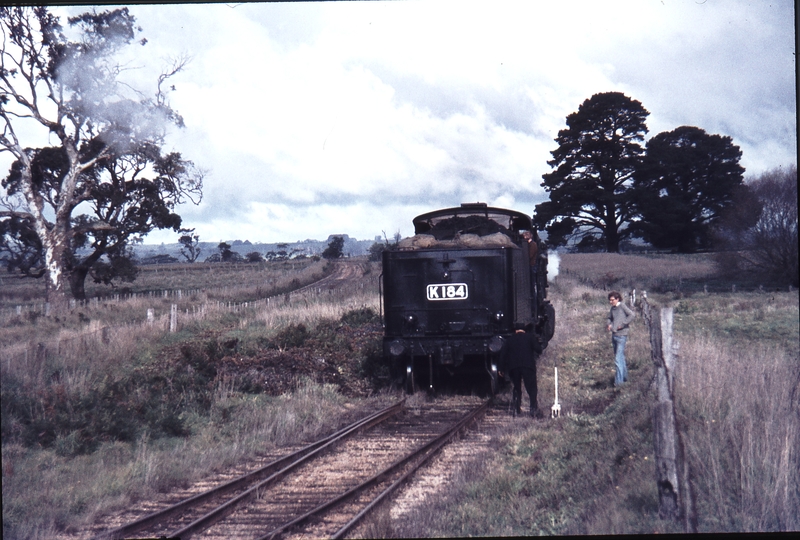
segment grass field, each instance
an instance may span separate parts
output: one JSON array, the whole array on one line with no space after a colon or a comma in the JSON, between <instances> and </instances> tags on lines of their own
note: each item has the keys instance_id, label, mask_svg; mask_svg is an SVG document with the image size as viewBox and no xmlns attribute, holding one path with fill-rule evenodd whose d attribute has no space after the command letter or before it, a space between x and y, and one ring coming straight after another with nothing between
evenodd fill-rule
<instances>
[{"instance_id":1,"label":"grass field","mask_svg":"<svg viewBox=\"0 0 800 540\"><path fill-rule=\"evenodd\" d=\"M34 306L42 301L35 284L5 276L0 301L9 311L0 330L2 397L3 529L5 538L49 538L66 531L81 530L97 516L186 483L266 449L308 439L395 395L380 387L377 267L361 262L359 276L342 289L287 296L285 292L325 274L322 262L301 265L198 268L150 269L119 298L109 297L122 291L92 291L105 297L54 317L16 305ZM679 418L694 478L701 532L800 530L800 336L797 292L738 287L715 276L713 265L704 257L586 254L561 256L561 271L548 292L557 310L557 334L539 362L540 407L550 408L553 366L558 364L563 417L556 421L520 419L510 430L495 434L493 450L460 471L449 497L428 503L415 517L383 527L385 536L428 536L657 533L681 532L680 524L658 519L650 408L653 398L649 344L641 316L634 323L628 349L630 384L615 390L610 340L604 329L609 289L647 291L649 301L675 307L675 336L680 345L676 381ZM330 368L324 374L285 376L280 365L300 366L321 356ZM176 333L167 330L172 303L181 315ZM147 309L154 309L154 322L147 323ZM283 384L269 387L264 375Z\"/></svg>"}]
</instances>

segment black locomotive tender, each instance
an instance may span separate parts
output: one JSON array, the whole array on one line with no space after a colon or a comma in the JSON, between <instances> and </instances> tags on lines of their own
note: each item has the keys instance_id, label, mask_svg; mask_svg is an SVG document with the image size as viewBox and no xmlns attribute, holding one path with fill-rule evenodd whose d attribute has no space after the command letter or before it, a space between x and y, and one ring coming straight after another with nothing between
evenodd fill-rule
<instances>
[{"instance_id":1,"label":"black locomotive tender","mask_svg":"<svg viewBox=\"0 0 800 540\"><path fill-rule=\"evenodd\" d=\"M527 215L513 210L489 207L484 203L469 203L423 214L414 218L415 236L401 240L395 248L384 250L381 298L385 332L383 342L384 357L390 364L393 376L410 394L422 386L434 390L446 377L481 374L494 395L500 382L497 365L507 337L520 327L535 332L544 345L552 338L555 326L555 312L547 297L547 249ZM531 247L522 235L530 232L537 246ZM538 250L531 258L529 250Z\"/></svg>"}]
</instances>

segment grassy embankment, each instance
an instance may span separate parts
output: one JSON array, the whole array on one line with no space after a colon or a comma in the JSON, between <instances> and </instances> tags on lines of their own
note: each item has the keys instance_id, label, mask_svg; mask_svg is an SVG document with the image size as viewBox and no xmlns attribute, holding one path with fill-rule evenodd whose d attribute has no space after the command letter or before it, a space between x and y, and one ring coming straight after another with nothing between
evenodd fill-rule
<instances>
[{"instance_id":1,"label":"grassy embankment","mask_svg":"<svg viewBox=\"0 0 800 540\"><path fill-rule=\"evenodd\" d=\"M268 391L257 371L225 372L219 366L241 364L263 352L298 344L312 336L329 343L317 350L320 358L353 358L335 367L343 379L360 377L372 352L368 347L349 351L351 345L338 338L344 325L374 324L377 307L376 273L366 263L361 267L367 274L345 288L287 296L284 292L322 277L324 262L299 265L277 264L231 267L174 267L169 271L149 269L130 287L136 298L90 302L66 313L45 316L36 310L8 311L0 333L2 392L3 532L5 538L52 538L58 533L85 529L98 516L180 486L269 449L318 437L364 407L374 408L374 399L345 398L337 386L293 375L291 364L284 369L294 390L277 395ZM4 277L3 302L6 307L41 301L35 292L40 283ZM168 332L170 304L179 304L178 332ZM148 291L167 289L187 290L204 289L179 297L173 293L146 295ZM148 308L156 312L154 323L145 322ZM274 294L270 303L255 301Z\"/></svg>"},{"instance_id":2,"label":"grassy embankment","mask_svg":"<svg viewBox=\"0 0 800 540\"><path fill-rule=\"evenodd\" d=\"M677 393L680 421L693 474L700 531L788 531L800 529L800 372L797 292L745 292L731 293L731 284L716 279L713 266L701 256L630 256L594 254L562 256L560 274L549 292L557 312L557 333L539 363L540 406L547 410L553 401L553 363L558 363L562 416L558 421L518 419L511 430L496 434L492 451L460 471L447 499L429 502L414 515L406 516L401 523L392 523L385 518L368 530L388 536L525 536L541 534L622 534L683 532L679 523L659 519L653 452L651 407L654 397L648 335L640 315L634 323L627 350L630 383L618 391L613 386L614 367L609 336L605 331L608 290L648 290L648 301L675 307L675 333L679 346ZM706 287L728 292L704 293Z\"/></svg>"}]
</instances>

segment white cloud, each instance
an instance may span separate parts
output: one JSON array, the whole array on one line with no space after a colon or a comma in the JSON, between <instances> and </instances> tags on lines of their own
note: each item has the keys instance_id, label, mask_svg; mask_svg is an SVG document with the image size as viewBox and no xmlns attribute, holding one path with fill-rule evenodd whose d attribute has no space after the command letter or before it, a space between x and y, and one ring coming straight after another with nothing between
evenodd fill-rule
<instances>
[{"instance_id":1,"label":"white cloud","mask_svg":"<svg viewBox=\"0 0 800 540\"><path fill-rule=\"evenodd\" d=\"M468 201L482 201L530 213L544 197L539 183L566 117L595 92L622 91L648 108L650 135L688 124L731 137L742 147L748 174L796 161L793 4L787 0L773 2L666 0L531 2L498 2L354 2L150 5L130 6L149 41L134 76L152 81L166 58L187 51L194 60L174 81L173 105L186 119L186 129L171 135L170 144L202 167L210 170L202 206L180 208L186 225L197 228L202 237L270 241L323 238L335 232L368 239L381 232L410 234L411 218L424 211Z\"/></svg>"}]
</instances>

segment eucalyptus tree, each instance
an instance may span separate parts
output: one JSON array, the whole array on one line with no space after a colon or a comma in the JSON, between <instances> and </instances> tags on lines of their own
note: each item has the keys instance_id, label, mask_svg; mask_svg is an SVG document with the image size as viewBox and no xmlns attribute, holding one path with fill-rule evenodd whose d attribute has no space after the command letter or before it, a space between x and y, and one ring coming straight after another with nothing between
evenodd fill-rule
<instances>
[{"instance_id":1,"label":"eucalyptus tree","mask_svg":"<svg viewBox=\"0 0 800 540\"><path fill-rule=\"evenodd\" d=\"M199 234L194 233L195 229L194 228L190 229L186 228L179 231L182 234L179 239L179 244L182 246L180 250L181 255L190 263L194 263L199 257L202 251L199 245Z\"/></svg>"},{"instance_id":2,"label":"eucalyptus tree","mask_svg":"<svg viewBox=\"0 0 800 540\"><path fill-rule=\"evenodd\" d=\"M328 245L323 252L322 257L326 259L338 259L343 257L344 240L344 236L334 236L330 241Z\"/></svg>"},{"instance_id":3,"label":"eucalyptus tree","mask_svg":"<svg viewBox=\"0 0 800 540\"><path fill-rule=\"evenodd\" d=\"M5 189L0 217L4 225L4 246L18 246L21 237L30 245L32 233L41 247L40 261L27 270L45 275L49 302L64 304L70 293L77 298L84 298L84 281L91 270L96 280L112 280L121 260L129 257L128 244L155 229L169 228L178 231L182 222L174 207L187 199L197 203L202 195L203 173L177 152L162 152L168 125L183 126L183 119L171 108L167 100L169 79L183 69L187 59L177 59L155 79L149 95L128 85L123 76L126 68L119 63L119 55L126 47L147 44L145 39L136 40L141 30L126 8L87 13L67 19L71 30L67 33L56 16L46 7L1 7L0 26L3 41L0 62L0 153L9 152L14 161L2 184Z\"/></svg>"}]
</instances>

